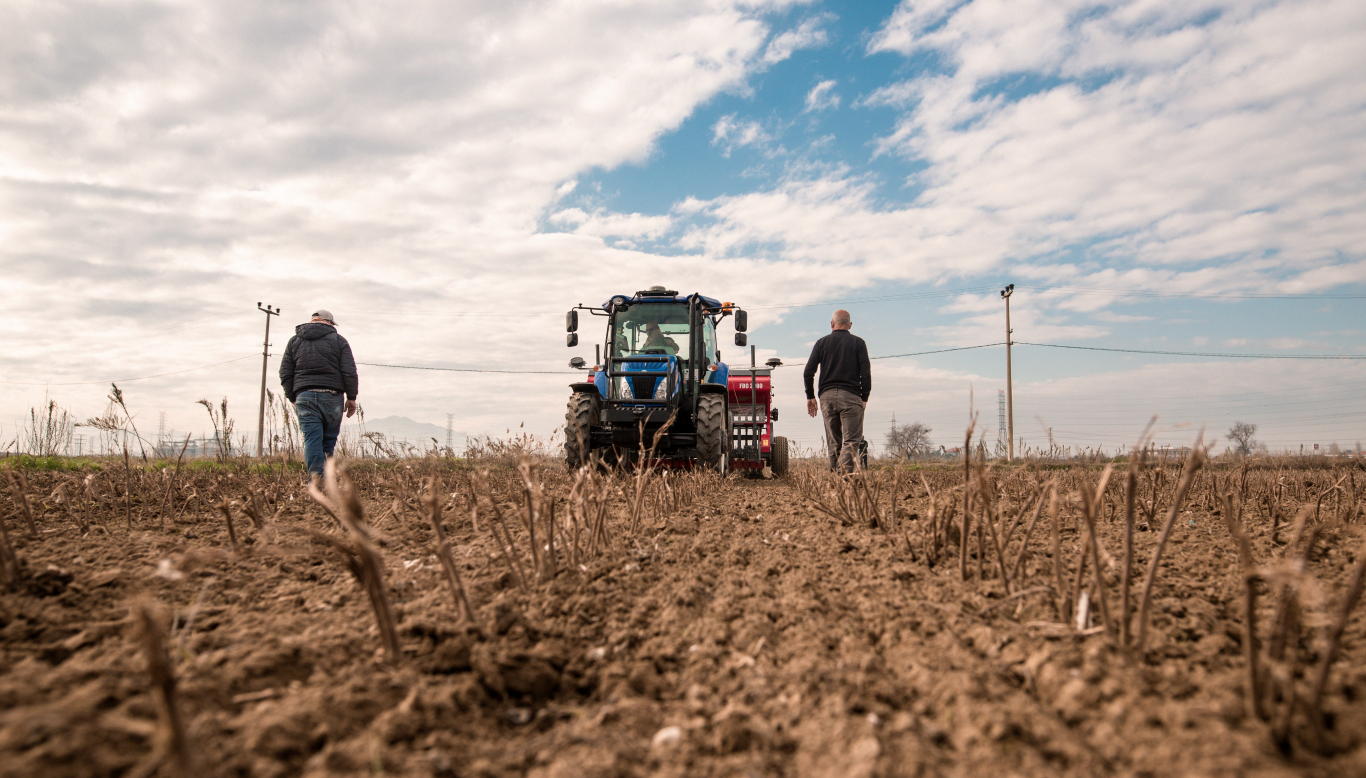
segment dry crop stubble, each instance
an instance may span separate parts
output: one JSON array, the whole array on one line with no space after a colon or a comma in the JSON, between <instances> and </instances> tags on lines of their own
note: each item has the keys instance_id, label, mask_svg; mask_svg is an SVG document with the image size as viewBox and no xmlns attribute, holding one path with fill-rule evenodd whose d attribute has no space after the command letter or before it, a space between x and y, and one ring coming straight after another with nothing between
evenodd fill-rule
<instances>
[{"instance_id":1,"label":"dry crop stubble","mask_svg":"<svg viewBox=\"0 0 1366 778\"><path fill-rule=\"evenodd\" d=\"M169 656L188 745L212 774L442 774L442 763L492 775L733 773L804 774L983 772L1078 775L1191 772L1343 773L1360 762L1366 727L1357 699L1366 694L1360 602L1363 550L1354 471L1270 461L1187 466L1136 457L1106 479L1101 467L999 466L978 460L916 470L873 469L847 481L798 467L792 479L749 481L692 473L569 471L552 461L523 456L508 463L353 463L319 504L277 465L144 468L113 461L99 473L30 472L10 516L28 499L38 535L13 534L15 579L0 594L0 700L0 773L63 774L61 765L84 764L96 772L130 771L151 751L159 728L150 676L114 637L139 596L155 597L172 624ZM1130 569L1155 568L1142 618L1123 596ZM341 505L346 503L375 556L366 562ZM1162 555L1147 524L1174 515ZM1076 627L1081 593L1103 611ZM80 677L101 684L95 702ZM232 540L219 504L236 520Z\"/></svg>"}]
</instances>

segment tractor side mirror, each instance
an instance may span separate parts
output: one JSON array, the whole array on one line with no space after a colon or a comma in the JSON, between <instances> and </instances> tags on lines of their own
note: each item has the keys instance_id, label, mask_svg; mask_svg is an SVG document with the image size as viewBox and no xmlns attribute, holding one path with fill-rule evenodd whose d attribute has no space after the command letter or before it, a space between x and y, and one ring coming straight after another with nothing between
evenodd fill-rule
<instances>
[{"instance_id":1,"label":"tractor side mirror","mask_svg":"<svg viewBox=\"0 0 1366 778\"><path fill-rule=\"evenodd\" d=\"M570 367L577 370L581 370L585 368L586 364L585 360L581 357L576 356L571 359L569 363Z\"/></svg>"},{"instance_id":2,"label":"tractor side mirror","mask_svg":"<svg viewBox=\"0 0 1366 778\"><path fill-rule=\"evenodd\" d=\"M568 333L566 341L567 347L574 347L578 345L579 341L577 333Z\"/></svg>"},{"instance_id":3,"label":"tractor side mirror","mask_svg":"<svg viewBox=\"0 0 1366 778\"><path fill-rule=\"evenodd\" d=\"M737 333L742 333L747 331L747 312L741 309L737 309L734 314L735 318L734 327ZM741 346L745 344L737 344Z\"/></svg>"},{"instance_id":4,"label":"tractor side mirror","mask_svg":"<svg viewBox=\"0 0 1366 778\"><path fill-rule=\"evenodd\" d=\"M747 344L747 335L743 332L736 332L734 338L734 342L737 347L745 347Z\"/></svg>"},{"instance_id":5,"label":"tractor side mirror","mask_svg":"<svg viewBox=\"0 0 1366 778\"><path fill-rule=\"evenodd\" d=\"M576 332L578 328L578 315L576 310L569 310L566 315L566 332Z\"/></svg>"}]
</instances>

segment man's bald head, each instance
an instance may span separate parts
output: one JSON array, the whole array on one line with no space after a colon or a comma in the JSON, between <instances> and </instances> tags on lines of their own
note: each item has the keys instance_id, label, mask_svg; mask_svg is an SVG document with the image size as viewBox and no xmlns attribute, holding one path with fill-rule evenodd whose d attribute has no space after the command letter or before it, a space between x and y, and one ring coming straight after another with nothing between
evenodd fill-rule
<instances>
[{"instance_id":1,"label":"man's bald head","mask_svg":"<svg viewBox=\"0 0 1366 778\"><path fill-rule=\"evenodd\" d=\"M838 329L843 330L849 330L852 325L852 320L848 310L839 309L834 312L831 321L831 326L832 330Z\"/></svg>"}]
</instances>

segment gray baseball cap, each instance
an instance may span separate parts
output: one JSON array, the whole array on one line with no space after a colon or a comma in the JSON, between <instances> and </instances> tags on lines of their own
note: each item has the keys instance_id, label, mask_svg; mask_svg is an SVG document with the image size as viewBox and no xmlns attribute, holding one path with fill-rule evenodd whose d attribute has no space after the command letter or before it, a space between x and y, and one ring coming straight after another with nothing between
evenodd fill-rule
<instances>
[{"instance_id":1,"label":"gray baseball cap","mask_svg":"<svg viewBox=\"0 0 1366 778\"><path fill-rule=\"evenodd\" d=\"M319 309L311 314L311 318L316 319L322 319L330 322L336 325L336 320L331 312L325 309Z\"/></svg>"}]
</instances>

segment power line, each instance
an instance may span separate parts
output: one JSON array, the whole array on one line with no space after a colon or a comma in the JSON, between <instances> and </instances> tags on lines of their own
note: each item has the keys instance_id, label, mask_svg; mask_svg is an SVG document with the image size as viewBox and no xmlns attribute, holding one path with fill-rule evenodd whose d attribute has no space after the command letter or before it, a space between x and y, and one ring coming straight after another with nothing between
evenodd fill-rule
<instances>
[{"instance_id":1,"label":"power line","mask_svg":"<svg viewBox=\"0 0 1366 778\"><path fill-rule=\"evenodd\" d=\"M542 374L565 375L572 374L576 371L542 371L487 369L442 367L400 365L358 362L357 364L362 366L385 367L390 368L437 371L481 373L520 374Z\"/></svg>"},{"instance_id":2,"label":"power line","mask_svg":"<svg viewBox=\"0 0 1366 778\"><path fill-rule=\"evenodd\" d=\"M260 355L253 354L248 356L217 363L152 375L130 378L113 379L98 381L66 382L62 383L50 382L22 382L0 381L0 384L36 386L68 386L119 383L125 383L178 374L229 364L253 358Z\"/></svg>"},{"instance_id":3,"label":"power line","mask_svg":"<svg viewBox=\"0 0 1366 778\"><path fill-rule=\"evenodd\" d=\"M1145 350L1036 343L1021 341L1012 341L1018 345L1081 350L1162 355L1229 358L1278 359L1358 360L1366 359L1366 355L1286 355L1243 353L1191 352Z\"/></svg>"},{"instance_id":4,"label":"power line","mask_svg":"<svg viewBox=\"0 0 1366 778\"><path fill-rule=\"evenodd\" d=\"M898 354L870 357L870 359L886 359L907 357L961 351L985 348L990 347L1004 345L1004 342L993 343L971 346L944 349L929 351ZM1014 341L1016 344L1020 341Z\"/></svg>"},{"instance_id":5,"label":"power line","mask_svg":"<svg viewBox=\"0 0 1366 778\"><path fill-rule=\"evenodd\" d=\"M871 297L831 299L794 303L781 303L759 306L747 306L746 310L781 309L787 309L853 303L867 303L936 298L951 297L966 294L980 294L995 291L995 286L941 290L926 292L913 292L901 294Z\"/></svg>"},{"instance_id":6,"label":"power line","mask_svg":"<svg viewBox=\"0 0 1366 778\"><path fill-rule=\"evenodd\" d=\"M1074 294L1089 294L1134 297L1181 299L1272 299L1305 300L1340 299L1349 300L1366 299L1366 294L1292 294L1233 292L1177 292L1124 289L1111 289L1095 287L1080 287L1020 284L1018 288L1024 289L1068 292Z\"/></svg>"},{"instance_id":7,"label":"power line","mask_svg":"<svg viewBox=\"0 0 1366 778\"><path fill-rule=\"evenodd\" d=\"M1004 342L995 343L918 352L870 357L871 360L899 358L953 352L985 348L995 346L1004 345ZM786 366L798 366L806 364L806 359L798 362L787 362L783 364Z\"/></svg>"}]
</instances>

